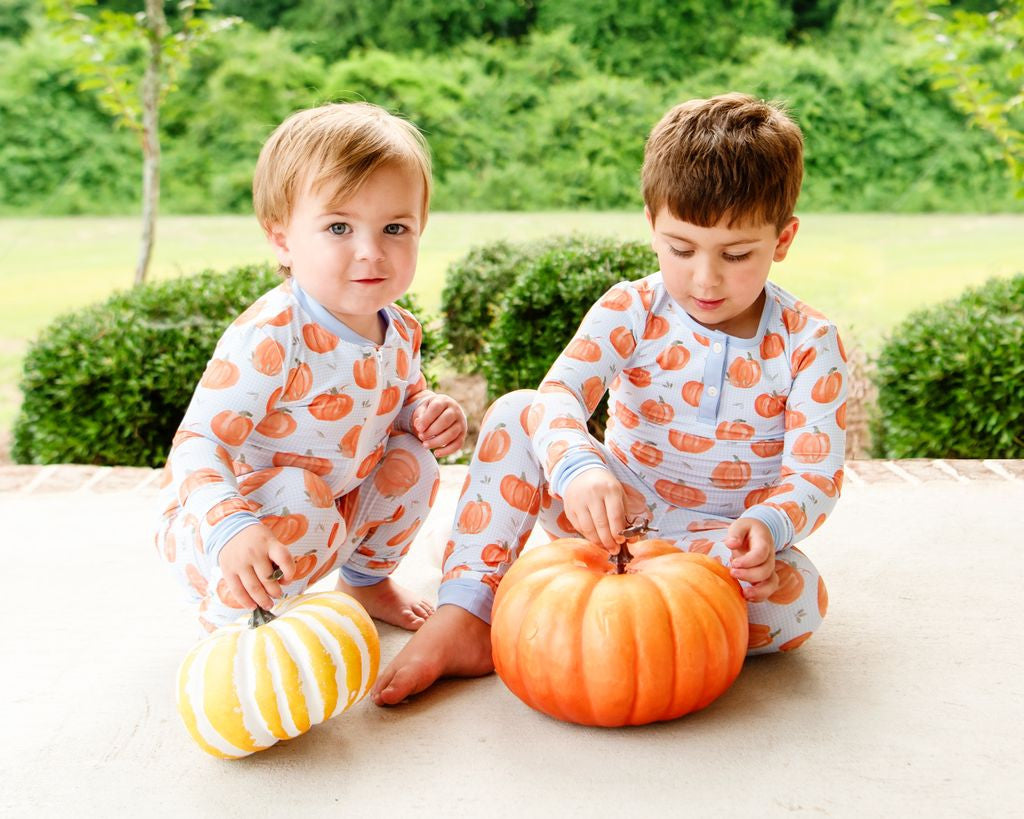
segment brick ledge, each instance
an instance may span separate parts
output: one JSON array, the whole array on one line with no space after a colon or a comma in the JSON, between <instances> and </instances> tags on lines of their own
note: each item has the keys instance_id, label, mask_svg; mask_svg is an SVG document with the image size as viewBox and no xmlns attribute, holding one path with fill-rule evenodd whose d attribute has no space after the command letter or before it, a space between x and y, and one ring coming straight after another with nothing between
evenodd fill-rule
<instances>
[{"instance_id":1,"label":"brick ledge","mask_svg":"<svg viewBox=\"0 0 1024 819\"><path fill-rule=\"evenodd\" d=\"M986 459L982 460L908 459L904 460L849 460L844 470L851 485L870 484L894 484L915 485L925 483L1024 482L1024 460ZM44 466L0 466L0 493L37 494L63 492L88 492L103 494L118 492L137 493L154 493L160 470L129 467L101 467L84 465L63 464Z\"/></svg>"}]
</instances>

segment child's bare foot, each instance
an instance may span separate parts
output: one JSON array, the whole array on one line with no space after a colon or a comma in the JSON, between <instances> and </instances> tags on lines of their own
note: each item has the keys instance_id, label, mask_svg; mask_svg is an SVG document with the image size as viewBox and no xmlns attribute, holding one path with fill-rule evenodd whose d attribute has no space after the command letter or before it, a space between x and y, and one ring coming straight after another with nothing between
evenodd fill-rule
<instances>
[{"instance_id":1,"label":"child's bare foot","mask_svg":"<svg viewBox=\"0 0 1024 819\"><path fill-rule=\"evenodd\" d=\"M393 705L416 693L422 692L442 676L472 677L485 675L493 671L489 624L456 605L443 605L419 630L379 676L371 692L371 697L376 705Z\"/></svg>"},{"instance_id":2,"label":"child's bare foot","mask_svg":"<svg viewBox=\"0 0 1024 819\"><path fill-rule=\"evenodd\" d=\"M339 577L336 588L356 599L367 611L372 618L412 631L418 630L434 612L433 607L425 600L387 578L376 584L367 586L352 586Z\"/></svg>"}]
</instances>

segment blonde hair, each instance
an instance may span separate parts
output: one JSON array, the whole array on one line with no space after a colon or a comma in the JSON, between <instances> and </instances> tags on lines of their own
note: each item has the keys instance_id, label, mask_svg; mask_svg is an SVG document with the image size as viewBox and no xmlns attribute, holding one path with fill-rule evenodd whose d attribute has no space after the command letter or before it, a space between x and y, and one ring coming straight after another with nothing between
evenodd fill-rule
<instances>
[{"instance_id":1,"label":"blonde hair","mask_svg":"<svg viewBox=\"0 0 1024 819\"><path fill-rule=\"evenodd\" d=\"M423 136L413 124L371 103L329 104L296 112L278 126L263 145L258 159L253 181L253 203L258 220L265 230L274 225L288 225L296 199L307 189L316 191L326 186L333 187L333 201L341 202L355 194L372 173L383 165L396 164L421 175L424 186L421 219L426 220L431 190L431 166L429 149Z\"/></svg>"},{"instance_id":2,"label":"blonde hair","mask_svg":"<svg viewBox=\"0 0 1024 819\"><path fill-rule=\"evenodd\" d=\"M707 228L727 217L730 224L771 222L781 231L793 214L803 176L803 138L799 127L776 103L769 103L744 94L732 93L705 99L693 99L671 108L653 129L646 144L642 174L642 196L653 218L664 205L675 218Z\"/></svg>"}]
</instances>

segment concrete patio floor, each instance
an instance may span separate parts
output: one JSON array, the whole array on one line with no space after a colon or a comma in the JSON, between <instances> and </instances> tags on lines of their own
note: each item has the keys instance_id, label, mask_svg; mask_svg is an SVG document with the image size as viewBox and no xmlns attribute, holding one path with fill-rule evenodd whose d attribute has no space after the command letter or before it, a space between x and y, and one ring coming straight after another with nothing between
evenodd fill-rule
<instances>
[{"instance_id":1,"label":"concrete patio floor","mask_svg":"<svg viewBox=\"0 0 1024 819\"><path fill-rule=\"evenodd\" d=\"M0 716L7 729L0 746L0 816L372 817L377 816L780 816L784 815L978 817L1024 815L1024 692L1021 629L1024 465L1020 462L856 462L835 516L806 546L829 586L830 610L821 631L797 653L751 659L732 688L708 709L673 722L613 731L562 724L530 710L507 691L497 677L447 682L395 709L380 709L367 701L301 737L240 761L216 761L195 747L178 718L174 700L175 669L196 635L191 615L153 550L149 526L154 491L151 471L74 468L0 468L0 512L6 533L0 548L7 621L0 640L4 677ZM423 532L399 572L401 581L433 596L439 576L438 564L465 468L445 466L443 489ZM383 661L393 657L408 635L381 625Z\"/></svg>"}]
</instances>

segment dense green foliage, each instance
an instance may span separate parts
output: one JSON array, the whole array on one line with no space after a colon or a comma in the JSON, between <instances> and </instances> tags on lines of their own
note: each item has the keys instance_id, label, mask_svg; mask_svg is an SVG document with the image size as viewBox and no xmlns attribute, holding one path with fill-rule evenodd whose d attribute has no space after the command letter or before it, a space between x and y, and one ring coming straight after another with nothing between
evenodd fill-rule
<instances>
[{"instance_id":1,"label":"dense green foliage","mask_svg":"<svg viewBox=\"0 0 1024 819\"><path fill-rule=\"evenodd\" d=\"M1009 279L995 279L950 301L912 314L892 333L877 362L878 411L873 430L873 443L877 456L891 458L920 457L945 458L1024 458L1024 273Z\"/></svg>"},{"instance_id":2,"label":"dense green foliage","mask_svg":"<svg viewBox=\"0 0 1024 819\"><path fill-rule=\"evenodd\" d=\"M944 93L934 90L919 48L886 15L884 0L697 0L661 5L598 0L583 7L568 0L380 0L358 0L341 6L317 0L265 0L251 4L222 0L214 8L252 20L200 45L163 109L162 212L246 212L250 206L250 178L260 145L276 124L295 109L330 100L366 99L400 112L424 129L435 157L435 208L453 210L611 209L639 207L638 174L645 136L664 110L678 100L736 90L785 101L805 131L808 164L801 210L982 211L1021 210L993 138L969 126ZM113 128L90 95L76 90L67 49L37 20L28 28L19 25L19 0L0 0L0 213L129 212L138 200L140 152L131 134Z\"/></svg>"},{"instance_id":3,"label":"dense green foliage","mask_svg":"<svg viewBox=\"0 0 1024 819\"><path fill-rule=\"evenodd\" d=\"M224 273L210 271L117 293L106 301L56 319L30 347L24 359L21 387L24 398L13 430L12 457L19 463L85 463L103 465L159 466L163 461L171 440L224 327L263 293L281 282L270 266L247 266ZM435 332L424 332L423 359L427 364L440 343ZM401 303L415 313L417 306L406 297Z\"/></svg>"},{"instance_id":4,"label":"dense green foliage","mask_svg":"<svg viewBox=\"0 0 1024 819\"><path fill-rule=\"evenodd\" d=\"M620 281L638 279L657 271L657 260L647 243L574 236L552 241L535 257L526 261L512 285L506 290L490 332L483 357L489 397L494 398L514 389L537 387L557 356L573 337L583 316L608 288Z\"/></svg>"}]
</instances>

